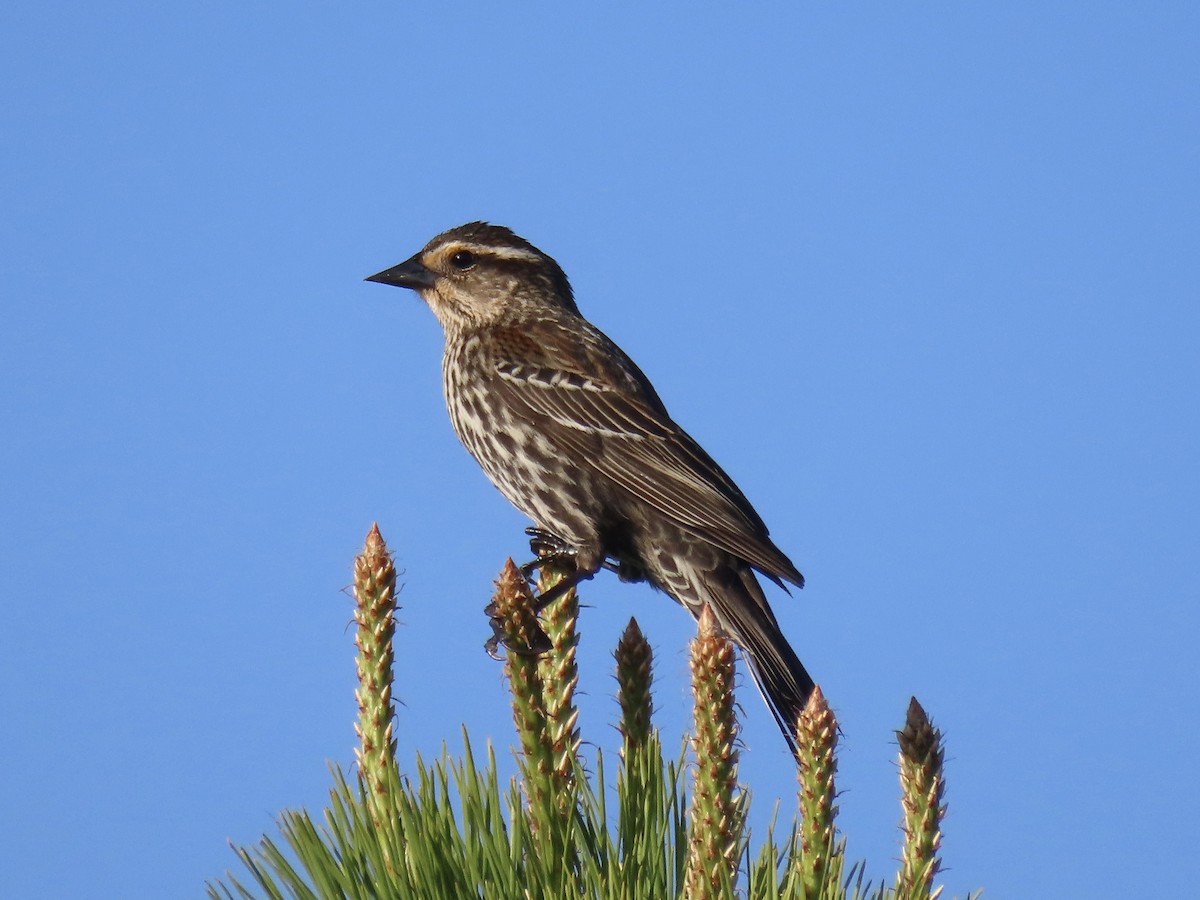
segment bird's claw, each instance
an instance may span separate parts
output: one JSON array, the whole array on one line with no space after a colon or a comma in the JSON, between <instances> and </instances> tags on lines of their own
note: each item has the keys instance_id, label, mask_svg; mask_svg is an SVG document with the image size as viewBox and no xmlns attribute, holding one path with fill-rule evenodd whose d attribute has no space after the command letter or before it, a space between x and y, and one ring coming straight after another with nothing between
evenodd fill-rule
<instances>
[{"instance_id":1,"label":"bird's claw","mask_svg":"<svg viewBox=\"0 0 1200 900\"><path fill-rule=\"evenodd\" d=\"M530 538L530 547L535 556L533 560L521 566L520 570L528 578L546 563L560 562L569 563L573 566L579 552L570 542L547 530L531 526L523 530ZM606 558L600 563L601 567L618 575L622 581L637 581L646 580L644 575L629 577L629 571L626 566L618 561Z\"/></svg>"},{"instance_id":2,"label":"bird's claw","mask_svg":"<svg viewBox=\"0 0 1200 900\"><path fill-rule=\"evenodd\" d=\"M546 530L535 527L527 527L524 532L530 537L530 548L535 558L520 567L523 574L528 577L545 563L554 562L568 562L573 565L577 552L575 548L564 539Z\"/></svg>"}]
</instances>

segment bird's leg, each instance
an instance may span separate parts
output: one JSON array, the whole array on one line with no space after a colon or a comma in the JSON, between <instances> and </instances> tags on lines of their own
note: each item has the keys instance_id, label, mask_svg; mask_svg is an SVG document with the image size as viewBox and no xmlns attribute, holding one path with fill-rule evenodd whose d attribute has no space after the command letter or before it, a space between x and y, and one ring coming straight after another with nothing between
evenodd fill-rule
<instances>
[{"instance_id":1,"label":"bird's leg","mask_svg":"<svg viewBox=\"0 0 1200 900\"><path fill-rule=\"evenodd\" d=\"M618 572L616 564L604 558L595 568L579 567L579 550L566 540L544 529L531 527L524 529L530 537L530 547L536 558L519 568L528 579L535 570L541 571L548 565L560 565L562 569L569 569L553 586L539 593L536 599L536 607L539 612L560 598L583 581L591 579L600 566Z\"/></svg>"},{"instance_id":2,"label":"bird's leg","mask_svg":"<svg viewBox=\"0 0 1200 900\"><path fill-rule=\"evenodd\" d=\"M569 591L575 588L580 582L591 579L595 573L579 570L575 570L572 574L561 579L548 589L539 592L535 600L535 609L540 612L562 597Z\"/></svg>"}]
</instances>

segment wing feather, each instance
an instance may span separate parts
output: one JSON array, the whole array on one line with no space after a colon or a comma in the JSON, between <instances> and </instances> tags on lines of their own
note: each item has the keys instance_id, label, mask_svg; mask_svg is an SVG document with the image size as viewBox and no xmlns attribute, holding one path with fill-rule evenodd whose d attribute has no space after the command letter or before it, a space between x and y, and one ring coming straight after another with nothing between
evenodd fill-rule
<instances>
[{"instance_id":1,"label":"wing feather","mask_svg":"<svg viewBox=\"0 0 1200 900\"><path fill-rule=\"evenodd\" d=\"M631 494L715 545L743 559L774 580L803 585L803 578L790 561L770 540L765 525L736 485L699 445L670 419L657 396L633 363L605 338L606 347L580 346L584 353L571 355L589 366L519 365L505 359L495 363L495 387L516 415L535 421L544 419L561 427L554 430L554 439L569 453ZM624 366L603 363L615 352Z\"/></svg>"}]
</instances>

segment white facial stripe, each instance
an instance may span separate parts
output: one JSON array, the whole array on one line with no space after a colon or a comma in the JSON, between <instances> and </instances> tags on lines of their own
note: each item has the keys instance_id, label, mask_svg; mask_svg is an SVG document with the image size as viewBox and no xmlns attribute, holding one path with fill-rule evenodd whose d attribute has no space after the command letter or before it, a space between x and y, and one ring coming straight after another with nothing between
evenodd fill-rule
<instances>
[{"instance_id":1,"label":"white facial stripe","mask_svg":"<svg viewBox=\"0 0 1200 900\"><path fill-rule=\"evenodd\" d=\"M515 247L479 244L467 242L456 241L447 248L447 252L469 251L481 256L490 256L502 259L518 260L535 263L540 263L542 259L538 254L526 249Z\"/></svg>"}]
</instances>

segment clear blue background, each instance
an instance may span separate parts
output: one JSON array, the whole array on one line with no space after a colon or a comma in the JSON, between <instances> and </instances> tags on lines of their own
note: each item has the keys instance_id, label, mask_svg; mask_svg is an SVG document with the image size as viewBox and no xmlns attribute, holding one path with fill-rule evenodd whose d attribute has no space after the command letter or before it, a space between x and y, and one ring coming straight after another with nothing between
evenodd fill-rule
<instances>
[{"instance_id":1,"label":"clear blue background","mask_svg":"<svg viewBox=\"0 0 1200 900\"><path fill-rule=\"evenodd\" d=\"M1193 3L775 4L737 10L679 4L608 4L574 12L517 5L19 3L0 9L0 468L0 809L6 897L190 897L236 861L226 845L271 833L280 808L324 804L329 759L349 766L354 745L350 562L376 519L405 571L398 655L401 759L459 747L460 723L507 746L512 732L500 667L481 652L490 582L506 555L524 556L523 519L490 487L452 435L440 395L440 330L415 296L360 280L408 256L437 231L479 217L510 225L560 260L573 279L581 307L644 367L678 419L730 470L810 581L803 593L771 595L787 630L842 718L841 825L874 878L891 878L898 847L894 730L915 693L948 735L949 812L944 847L948 895L983 886L992 898L1182 896L1194 889L1198 747L1200 271L1200 9ZM613 748L610 647L635 612L657 649L659 719L672 747L685 724L687 616L662 596L604 576L585 589L583 733ZM764 706L747 687L744 777L757 798L756 828L792 789L791 765Z\"/></svg>"}]
</instances>

